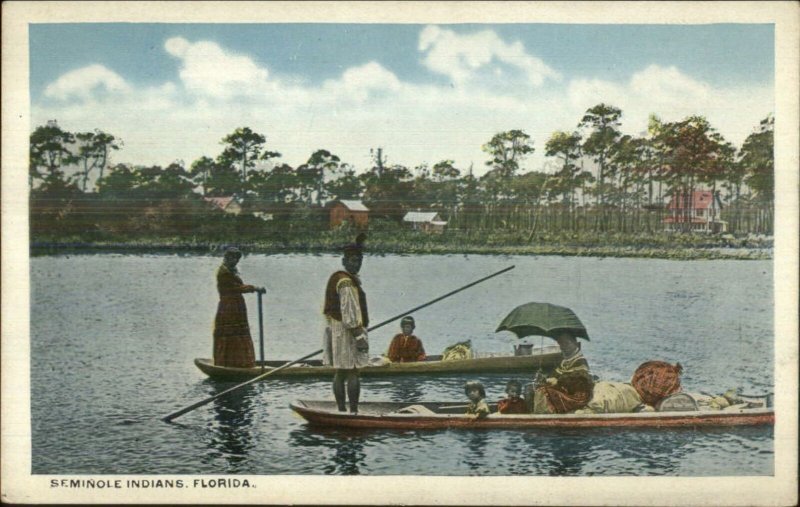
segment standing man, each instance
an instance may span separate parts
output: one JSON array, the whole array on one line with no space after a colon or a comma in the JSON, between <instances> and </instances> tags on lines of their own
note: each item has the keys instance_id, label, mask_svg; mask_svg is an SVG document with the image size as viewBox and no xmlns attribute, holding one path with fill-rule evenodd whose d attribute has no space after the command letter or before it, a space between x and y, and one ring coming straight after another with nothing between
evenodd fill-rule
<instances>
[{"instance_id":1,"label":"standing man","mask_svg":"<svg viewBox=\"0 0 800 507\"><path fill-rule=\"evenodd\" d=\"M328 280L325 295L324 312L326 320L326 326L323 343L324 354L323 364L333 366L336 370L333 382L333 391L339 411L346 411L345 398L349 399L349 409L352 414L357 414L360 391L360 382L358 368L369 365L367 329L369 322L366 296L361 286L361 282L358 276L363 260L363 245L366 235L362 233L358 235L355 243L344 246L342 262L345 271L336 271Z\"/></svg>"}]
</instances>

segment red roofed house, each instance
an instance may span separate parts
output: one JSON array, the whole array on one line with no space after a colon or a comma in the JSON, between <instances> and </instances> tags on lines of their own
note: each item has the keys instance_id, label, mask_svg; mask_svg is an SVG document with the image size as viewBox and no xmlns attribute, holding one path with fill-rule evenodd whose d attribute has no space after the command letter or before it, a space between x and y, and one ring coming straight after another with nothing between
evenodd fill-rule
<instances>
[{"instance_id":1,"label":"red roofed house","mask_svg":"<svg viewBox=\"0 0 800 507\"><path fill-rule=\"evenodd\" d=\"M339 226L342 222L349 222L354 227L358 229L366 229L368 225L369 210L361 201L355 200L334 200L326 204L326 208L328 208L330 216L330 226L332 229Z\"/></svg>"},{"instance_id":2,"label":"red roofed house","mask_svg":"<svg viewBox=\"0 0 800 507\"><path fill-rule=\"evenodd\" d=\"M684 225L688 222L690 231L717 233L726 232L728 223L719 219L722 204L718 196L712 196L712 191L702 190L692 192L691 202L680 192L674 193L667 207L668 216L663 219L667 231L685 231Z\"/></svg>"},{"instance_id":3,"label":"red roofed house","mask_svg":"<svg viewBox=\"0 0 800 507\"><path fill-rule=\"evenodd\" d=\"M204 197L203 199L213 205L217 208L227 213L231 213L236 215L241 214L242 208L239 202L232 196L226 197Z\"/></svg>"}]
</instances>

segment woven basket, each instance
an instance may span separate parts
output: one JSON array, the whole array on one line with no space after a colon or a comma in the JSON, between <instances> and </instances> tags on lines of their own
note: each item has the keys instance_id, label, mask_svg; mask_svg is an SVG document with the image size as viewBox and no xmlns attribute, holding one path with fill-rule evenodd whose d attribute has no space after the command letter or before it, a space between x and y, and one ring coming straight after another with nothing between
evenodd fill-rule
<instances>
[{"instance_id":1,"label":"woven basket","mask_svg":"<svg viewBox=\"0 0 800 507\"><path fill-rule=\"evenodd\" d=\"M661 361L649 361L640 365L636 370L631 380L631 384L646 404L655 406L660 401L664 398L680 391L681 390L680 379L680 375L682 371L682 367L679 362L674 365Z\"/></svg>"}]
</instances>

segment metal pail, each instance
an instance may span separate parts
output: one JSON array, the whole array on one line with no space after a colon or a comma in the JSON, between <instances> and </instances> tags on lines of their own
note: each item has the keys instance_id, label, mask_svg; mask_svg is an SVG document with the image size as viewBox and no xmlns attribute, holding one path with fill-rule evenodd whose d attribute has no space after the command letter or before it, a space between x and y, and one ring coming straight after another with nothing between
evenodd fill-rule
<instances>
[{"instance_id":1,"label":"metal pail","mask_svg":"<svg viewBox=\"0 0 800 507\"><path fill-rule=\"evenodd\" d=\"M515 346L514 349L515 356L521 356L532 355L533 345L531 344L521 344Z\"/></svg>"}]
</instances>

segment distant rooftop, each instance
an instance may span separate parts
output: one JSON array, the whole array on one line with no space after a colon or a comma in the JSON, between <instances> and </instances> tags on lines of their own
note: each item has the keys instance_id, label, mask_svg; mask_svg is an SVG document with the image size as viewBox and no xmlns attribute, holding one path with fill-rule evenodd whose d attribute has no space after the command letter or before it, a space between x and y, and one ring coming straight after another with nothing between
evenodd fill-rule
<instances>
[{"instance_id":1,"label":"distant rooftop","mask_svg":"<svg viewBox=\"0 0 800 507\"><path fill-rule=\"evenodd\" d=\"M234 196L229 196L225 197L204 197L205 201L212 203L220 209L224 209L234 200Z\"/></svg>"},{"instance_id":2,"label":"distant rooftop","mask_svg":"<svg viewBox=\"0 0 800 507\"><path fill-rule=\"evenodd\" d=\"M355 200L337 200L331 202L338 202L342 204L350 210L353 211L370 211L361 201Z\"/></svg>"},{"instance_id":3,"label":"distant rooftop","mask_svg":"<svg viewBox=\"0 0 800 507\"><path fill-rule=\"evenodd\" d=\"M408 222L419 223L430 223L436 221L438 213L434 212L425 212L413 211L411 212L407 212L402 221Z\"/></svg>"},{"instance_id":4,"label":"distant rooftop","mask_svg":"<svg viewBox=\"0 0 800 507\"><path fill-rule=\"evenodd\" d=\"M712 192L707 190L695 190L691 196L691 202L688 206L689 208L698 209L706 209L712 206L713 199ZM687 203L685 203L684 194L681 192L677 192L672 198L668 206L669 209L683 209ZM719 202L719 198L717 198L717 202L720 208L721 206L721 202Z\"/></svg>"}]
</instances>

